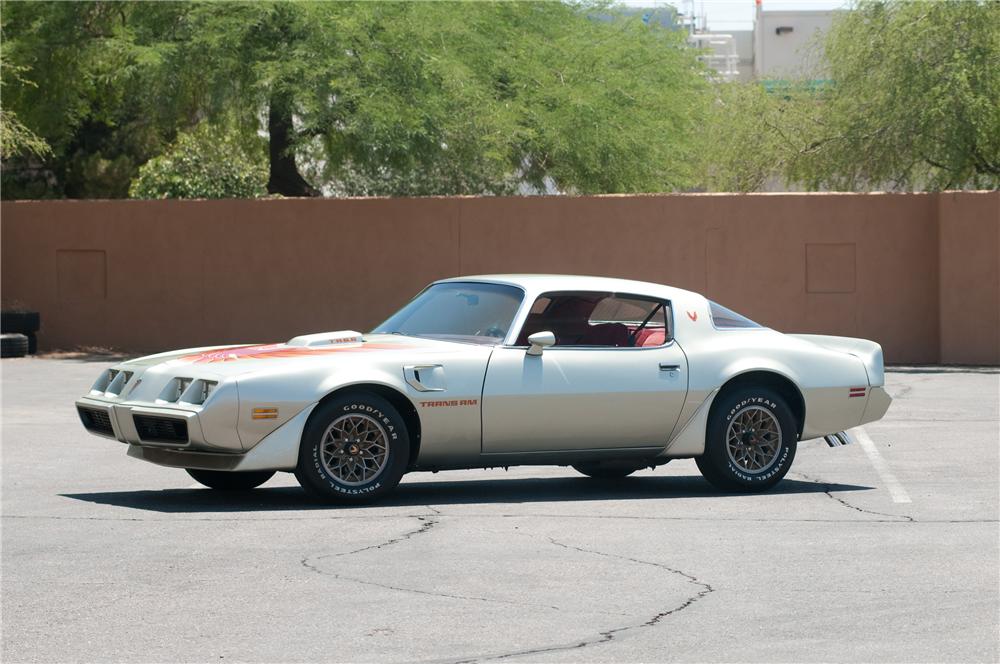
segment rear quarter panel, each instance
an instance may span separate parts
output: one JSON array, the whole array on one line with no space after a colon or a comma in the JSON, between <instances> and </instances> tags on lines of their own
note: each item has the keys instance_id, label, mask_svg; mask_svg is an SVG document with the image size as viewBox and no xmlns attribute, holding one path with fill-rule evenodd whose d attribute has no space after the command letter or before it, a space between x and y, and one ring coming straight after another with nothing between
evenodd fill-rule
<instances>
[{"instance_id":1,"label":"rear quarter panel","mask_svg":"<svg viewBox=\"0 0 1000 664\"><path fill-rule=\"evenodd\" d=\"M867 399L849 397L848 387L869 385L864 363L856 357L765 328L716 330L709 314L707 299L693 299L679 303L681 311L675 311L675 337L687 355L689 368L689 394L681 416L678 432L666 449L669 456L697 455L703 452L707 412L721 387L734 377L753 371L768 371L787 378L797 386L803 397L806 412L802 440L854 427L861 421Z\"/></svg>"}]
</instances>

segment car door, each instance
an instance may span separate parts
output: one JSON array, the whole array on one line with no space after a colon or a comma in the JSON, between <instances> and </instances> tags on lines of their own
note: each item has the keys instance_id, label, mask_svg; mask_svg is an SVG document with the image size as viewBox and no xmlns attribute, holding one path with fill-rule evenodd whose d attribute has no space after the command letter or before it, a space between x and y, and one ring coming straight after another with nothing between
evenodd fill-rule
<instances>
[{"instance_id":1,"label":"car door","mask_svg":"<svg viewBox=\"0 0 1000 664\"><path fill-rule=\"evenodd\" d=\"M687 371L686 356L670 337L670 304L645 298L602 293L554 293L541 297L550 299L546 311L531 314L513 346L496 347L490 359L484 384L482 405L483 453L533 452L663 447L670 437L687 394ZM661 327L658 331L640 327L639 312L626 312L610 318L606 313L622 305L637 301L648 307L660 304ZM528 354L527 335L552 326L558 342L538 355ZM621 324L630 331L627 340L618 335ZM564 306L569 297L577 298L570 306ZM640 335L646 345L638 345Z\"/></svg>"}]
</instances>

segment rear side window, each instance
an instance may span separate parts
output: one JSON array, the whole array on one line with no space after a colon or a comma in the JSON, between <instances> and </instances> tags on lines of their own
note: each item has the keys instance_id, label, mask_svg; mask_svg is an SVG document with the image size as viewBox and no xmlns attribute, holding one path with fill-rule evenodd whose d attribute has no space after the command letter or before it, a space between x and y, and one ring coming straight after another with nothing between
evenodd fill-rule
<instances>
[{"instance_id":1,"label":"rear side window","mask_svg":"<svg viewBox=\"0 0 1000 664\"><path fill-rule=\"evenodd\" d=\"M755 322L715 302L710 302L710 312L713 324L716 328L723 329L748 328L761 328L762 326Z\"/></svg>"},{"instance_id":2,"label":"rear side window","mask_svg":"<svg viewBox=\"0 0 1000 664\"><path fill-rule=\"evenodd\" d=\"M665 327L665 307L658 301L632 298L625 296L609 296L599 302L591 313L589 323L594 324L612 322L619 322L627 324L641 324L646 321L647 326Z\"/></svg>"}]
</instances>

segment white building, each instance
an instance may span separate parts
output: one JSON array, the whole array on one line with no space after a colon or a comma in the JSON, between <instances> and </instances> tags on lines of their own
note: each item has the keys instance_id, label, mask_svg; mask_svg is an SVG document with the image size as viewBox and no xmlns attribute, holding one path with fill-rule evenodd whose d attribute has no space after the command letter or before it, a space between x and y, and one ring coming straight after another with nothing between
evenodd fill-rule
<instances>
[{"instance_id":1,"label":"white building","mask_svg":"<svg viewBox=\"0 0 1000 664\"><path fill-rule=\"evenodd\" d=\"M679 25L690 32L689 42L692 46L706 51L701 60L724 80L777 80L794 78L823 79L820 44L823 35L829 28L836 14L836 10L786 10L766 11L762 2L757 2L753 30L740 30L720 32L707 31L706 16L690 13L678 15ZM697 5L690 3L692 12Z\"/></svg>"},{"instance_id":2,"label":"white building","mask_svg":"<svg viewBox=\"0 0 1000 664\"><path fill-rule=\"evenodd\" d=\"M824 34L829 30L836 12L807 10L789 11L765 11L758 3L753 33L753 77L760 80L787 79L791 78L824 79L820 44Z\"/></svg>"}]
</instances>

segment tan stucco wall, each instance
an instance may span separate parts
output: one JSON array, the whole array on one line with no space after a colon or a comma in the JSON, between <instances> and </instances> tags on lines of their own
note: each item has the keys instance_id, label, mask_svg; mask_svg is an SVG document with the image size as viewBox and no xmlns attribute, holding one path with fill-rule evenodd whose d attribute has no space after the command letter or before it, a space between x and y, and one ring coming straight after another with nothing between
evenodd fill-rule
<instances>
[{"instance_id":1,"label":"tan stucco wall","mask_svg":"<svg viewBox=\"0 0 1000 664\"><path fill-rule=\"evenodd\" d=\"M869 337L883 344L888 362L1000 363L1000 193L893 194L672 195L652 196L223 201L91 201L3 202L1 211L3 305L20 304L42 312L41 348L65 348L91 345L142 351L205 344L284 340L296 334L335 329L370 329L435 277L494 272L556 272L620 276L661 282L700 291L767 325L783 330Z\"/></svg>"},{"instance_id":2,"label":"tan stucco wall","mask_svg":"<svg viewBox=\"0 0 1000 664\"><path fill-rule=\"evenodd\" d=\"M1000 365L1000 194L973 196L953 193L939 195L940 316L941 362L959 364L987 364Z\"/></svg>"}]
</instances>

